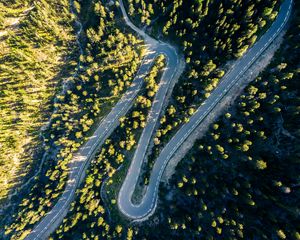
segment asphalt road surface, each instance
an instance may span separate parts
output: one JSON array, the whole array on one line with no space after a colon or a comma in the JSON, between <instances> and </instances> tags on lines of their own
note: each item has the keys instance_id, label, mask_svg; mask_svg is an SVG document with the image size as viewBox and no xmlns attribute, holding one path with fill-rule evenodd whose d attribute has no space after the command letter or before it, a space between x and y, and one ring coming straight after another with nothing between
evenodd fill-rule
<instances>
[{"instance_id":1,"label":"asphalt road surface","mask_svg":"<svg viewBox=\"0 0 300 240\"><path fill-rule=\"evenodd\" d=\"M117 126L118 126L120 117L125 115L132 105L143 84L145 75L148 73L155 59L159 54L163 54L166 58L166 67L161 79L157 93L148 117L147 124L140 138L136 152L130 166L126 177L121 188L118 198L118 207L123 214L130 218L139 220L144 219L154 211L157 201L158 188L161 177L166 165L178 148L229 90L232 86L238 82L240 77L262 53L282 30L288 19L291 10L292 0L285 0L282 6L278 16L271 27L251 49L245 54L223 78L221 82L206 101L202 104L191 118L189 122L183 125L161 152L154 165L147 190L140 204L134 205L131 200L144 159L145 153L150 141L168 91L174 80L179 77L183 69L179 67L181 60L176 51L173 47L167 44L159 42L150 37L131 23L125 11L122 1L119 2L126 24L144 38L148 48L148 51L142 62L137 74L134 79L130 87L111 111L101 122L95 132L74 156L69 165L70 170L69 177L64 192L55 205L34 228L26 238L32 240L45 239L50 235L53 230L59 226L67 212L74 197L76 189L85 177L85 172L96 152Z\"/></svg>"}]
</instances>

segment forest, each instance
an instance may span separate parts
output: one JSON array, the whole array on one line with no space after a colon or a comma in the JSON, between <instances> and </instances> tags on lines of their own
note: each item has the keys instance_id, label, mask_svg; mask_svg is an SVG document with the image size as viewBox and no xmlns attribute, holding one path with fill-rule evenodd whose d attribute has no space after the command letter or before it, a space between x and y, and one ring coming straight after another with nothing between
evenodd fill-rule
<instances>
[{"instance_id":1,"label":"forest","mask_svg":"<svg viewBox=\"0 0 300 240\"><path fill-rule=\"evenodd\" d=\"M118 192L125 177L159 85L167 61L163 55L156 58L131 109L119 119L120 123L98 151L87 171L86 178L76 192L76 196L64 220L49 239L257 239L300 239L299 222L300 137L299 126L300 103L299 82L300 31L299 3L295 1L293 14L282 44L269 65L242 93L209 128L203 137L195 142L191 150L180 162L168 183L160 184L158 208L148 220L140 223L132 222L121 214L117 206ZM33 228L54 205L63 192L68 176L68 165L74 154L93 132L99 123L109 112L130 85L146 52L143 41L124 25L118 1L77 0L71 3L63 0L59 4L55 1L15 1L0 3L0 43L3 50L0 54L0 130L0 175L0 199L5 198L14 185L34 172L40 158L44 157L40 172L29 186L11 199L18 204L3 210L0 225L5 226L0 232L1 239L25 239ZM140 186L147 185L153 164L160 151L181 126L186 123L203 101L207 98L236 60L246 52L268 28L277 15L281 1L262 0L194 0L190 1L176 0L129 0L123 1L132 21L157 39L173 43L185 58L186 67L166 104L166 111L162 114L145 161ZM143 187L135 189L134 201L138 203Z\"/></svg>"},{"instance_id":2,"label":"forest","mask_svg":"<svg viewBox=\"0 0 300 240\"><path fill-rule=\"evenodd\" d=\"M42 126L46 124L48 115L53 110L53 99L59 88L60 83L63 82L63 76L67 76L76 63L72 56L72 49L70 45L74 44L75 40L69 12L57 7L54 1L41 1L33 6L30 1L10 1L0 2L0 45L1 49L0 56L0 129L0 201L5 200L10 189L22 181L23 177L32 171L32 164L36 164L36 159L40 157L41 150L39 132ZM62 1L62 5L67 5L69 1Z\"/></svg>"}]
</instances>

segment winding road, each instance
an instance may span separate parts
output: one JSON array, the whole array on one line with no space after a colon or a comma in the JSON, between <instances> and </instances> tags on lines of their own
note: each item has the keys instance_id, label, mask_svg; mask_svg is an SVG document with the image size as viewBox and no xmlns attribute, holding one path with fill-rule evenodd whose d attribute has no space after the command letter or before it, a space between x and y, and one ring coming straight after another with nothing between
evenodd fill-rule
<instances>
[{"instance_id":1,"label":"winding road","mask_svg":"<svg viewBox=\"0 0 300 240\"><path fill-rule=\"evenodd\" d=\"M159 185L161 177L168 162L172 157L176 151L189 136L199 125L203 120L222 99L233 86L238 83L241 77L258 58L282 30L287 22L291 12L292 0L286 0L282 5L279 13L276 19L268 30L259 40L243 57L236 61L234 65L231 69L222 79L220 83L211 94L197 110L187 123L182 126L163 149L156 160L152 170L148 186L140 204L132 204L132 196L136 186L149 141L151 137L154 124L153 123L154 114L158 115L157 109L153 106L147 125L143 132L133 159L129 168L127 175L119 193L118 200L118 207L123 214L132 219L138 220L142 220L150 215L154 211L157 202ZM128 18L121 0L121 8L125 19L128 23ZM131 22L127 24L135 30L136 29ZM168 56L170 61L172 56Z\"/></svg>"},{"instance_id":2,"label":"winding road","mask_svg":"<svg viewBox=\"0 0 300 240\"><path fill-rule=\"evenodd\" d=\"M156 95L147 120L147 124L143 131L129 169L118 196L118 206L121 212L128 217L135 220L142 220L146 218L154 212L157 201L159 183L164 170L168 162L180 146L209 113L222 99L233 86L239 82L240 78L245 72L258 58L282 30L287 22L291 12L292 0L287 0L283 3L276 19L269 29L252 48L248 50L246 54L236 62L230 71L223 77L221 82L190 119L188 123L184 124L162 150L154 165L146 192L140 203L136 205L132 203L132 195L134 191L145 155L147 149L163 107L168 92L182 72L184 67L183 60L177 53L175 49L168 44L157 41L135 26L129 19L124 8L122 0L120 0L120 5L126 24L144 38L147 48L147 53L142 62L137 74L129 88L107 116L102 120L94 133L84 145L79 150L74 156L69 165L70 170L69 177L64 192L50 212L47 213L26 238L32 240L45 239L57 228L64 218L75 195L75 191L84 178L86 170L95 153L118 125L120 117L125 115L132 105L143 84L145 75L148 73L158 55L163 54L166 59L166 68L162 75L159 85L159 89Z\"/></svg>"}]
</instances>

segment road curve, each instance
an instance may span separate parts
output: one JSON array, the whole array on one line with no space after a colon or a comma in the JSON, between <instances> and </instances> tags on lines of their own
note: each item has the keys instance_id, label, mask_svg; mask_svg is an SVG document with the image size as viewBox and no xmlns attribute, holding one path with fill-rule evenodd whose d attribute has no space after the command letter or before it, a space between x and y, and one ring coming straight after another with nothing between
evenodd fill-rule
<instances>
[{"instance_id":1,"label":"road curve","mask_svg":"<svg viewBox=\"0 0 300 240\"><path fill-rule=\"evenodd\" d=\"M240 78L247 70L260 56L282 30L286 24L291 12L292 0L285 0L281 7L278 15L276 19L268 30L251 49L249 49L245 55L237 61L228 73L223 77L221 82L211 94L196 111L194 115L190 118L189 122L183 125L172 138L163 149L154 164L146 191L140 203L136 204L132 204L132 196L137 183L138 177L140 175L141 167L149 141L150 141L152 127L148 128L148 124L152 124L153 119L151 114L149 117L148 123L141 136L138 146L124 182L119 193L118 200L118 206L121 212L128 217L135 220L143 220L153 213L155 209L157 201L159 183L164 170L168 162L176 151L188 137L199 125L203 120L227 93L235 84L239 82ZM122 1L121 2L121 6L124 17L128 22L129 20L123 6ZM130 21L128 24L133 30L137 29ZM158 114L154 110L154 114Z\"/></svg>"},{"instance_id":2,"label":"road curve","mask_svg":"<svg viewBox=\"0 0 300 240\"><path fill-rule=\"evenodd\" d=\"M178 148L235 83L239 80L239 78L262 53L283 28L290 14L292 0L285 0L277 18L266 34L248 51L244 57L237 61L235 65L230 72L225 75L222 81L209 97L191 118L187 124L183 125L161 152L154 165L147 190L140 204L136 205L132 204L131 197L136 185L145 153L167 94L167 92L174 82L179 76L183 69L177 66L181 60L177 54L175 49L167 44L159 42L149 36L132 24L126 14L122 1L120 0L120 5L125 21L130 27L144 38L148 48L148 51L142 62L140 67L130 87L107 116L103 119L94 133L89 139L78 151L74 156L69 165L69 177L64 192L50 212L48 212L25 239L30 240L46 239L59 225L65 216L74 197L76 189L85 177L85 171L96 152L106 139L119 124L119 118L125 115L132 105L143 84L145 75L148 73L156 57L160 54L166 55L166 68L161 78L160 85L151 109L146 126L139 141L137 149L118 197L118 206L122 213L133 219L142 219L148 216L155 208L157 200L158 187L162 174L167 163Z\"/></svg>"},{"instance_id":3,"label":"road curve","mask_svg":"<svg viewBox=\"0 0 300 240\"><path fill-rule=\"evenodd\" d=\"M94 133L82 147L74 155L69 165L69 177L64 191L54 206L33 229L29 235L24 239L31 240L46 239L59 225L65 216L74 197L77 188L85 177L85 172L98 149L110 135L119 124L119 119L126 114L131 107L144 82L144 78L150 70L157 56L163 54L166 58L166 69L162 76L163 81L160 82L160 87L156 95L155 100L157 102L154 109L155 123L162 106L167 92L172 84L179 76L184 69L176 67L179 65L180 60L175 49L167 44L161 43L139 31L138 33L144 38L147 48L147 52L135 77L131 85L126 92L113 108L109 114L102 120ZM154 125L148 124L146 128L149 129L154 127ZM125 11L123 7L121 11Z\"/></svg>"}]
</instances>

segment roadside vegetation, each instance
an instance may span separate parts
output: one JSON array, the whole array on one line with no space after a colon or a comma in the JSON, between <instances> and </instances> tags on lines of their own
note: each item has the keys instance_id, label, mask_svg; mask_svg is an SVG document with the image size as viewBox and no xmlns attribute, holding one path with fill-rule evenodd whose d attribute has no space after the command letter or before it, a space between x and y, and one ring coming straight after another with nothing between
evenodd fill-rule
<instances>
[{"instance_id":1,"label":"roadside vegetation","mask_svg":"<svg viewBox=\"0 0 300 240\"><path fill-rule=\"evenodd\" d=\"M61 1L60 6L53 1L41 1L37 3L30 1L1 1L0 6L0 118L0 198L1 203L5 201L10 190L15 186L23 182L25 175L31 172L36 159L40 156L41 140L39 136L41 127L46 124L49 114L53 108L53 99L60 85L64 78L76 64L72 58L72 46L75 46L75 38L72 27L72 17L67 8L69 1Z\"/></svg>"}]
</instances>

